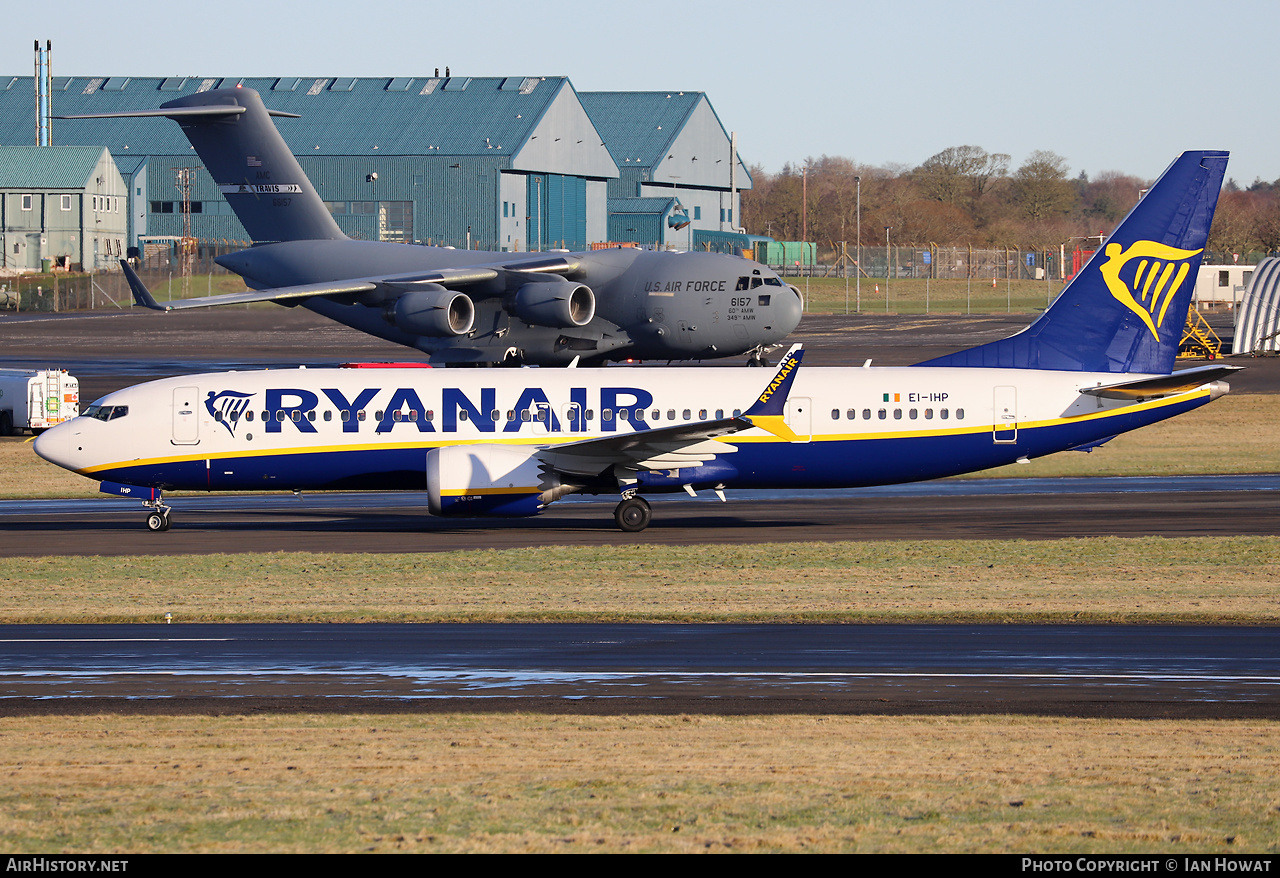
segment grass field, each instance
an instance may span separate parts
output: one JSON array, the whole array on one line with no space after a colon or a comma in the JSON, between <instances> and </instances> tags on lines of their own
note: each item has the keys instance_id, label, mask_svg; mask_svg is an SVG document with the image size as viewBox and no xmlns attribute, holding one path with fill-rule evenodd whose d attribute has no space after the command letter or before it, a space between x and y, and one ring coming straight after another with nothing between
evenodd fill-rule
<instances>
[{"instance_id":1,"label":"grass field","mask_svg":"<svg viewBox=\"0 0 1280 878\"><path fill-rule=\"evenodd\" d=\"M1005 717L675 716L439 715L162 717L111 716L8 718L0 729L0 847L12 852L588 852L799 852L1276 853L1280 836L1280 749L1273 723L1249 721L1115 721Z\"/></svg>"},{"instance_id":2,"label":"grass field","mask_svg":"<svg viewBox=\"0 0 1280 878\"><path fill-rule=\"evenodd\" d=\"M662 622L1031 622L1280 624L1280 537L1170 539L1154 538L1035 541L983 541L792 543L783 546L717 545L664 547L659 559L648 546L580 547L421 554L264 554L100 558L65 556L0 559L0 622L160 622L170 612L175 622L374 621L449 622L547 621Z\"/></svg>"},{"instance_id":3,"label":"grass field","mask_svg":"<svg viewBox=\"0 0 1280 878\"><path fill-rule=\"evenodd\" d=\"M1008 313L1027 313L1043 311L1062 290L1063 285L1056 281L1000 280L994 288L990 279L956 280L894 279L862 278L860 304L854 279L849 277L847 288L844 278L822 278L786 277L784 281L797 287L805 296L805 312L817 314L831 313L898 314L948 313L959 314Z\"/></svg>"}]
</instances>

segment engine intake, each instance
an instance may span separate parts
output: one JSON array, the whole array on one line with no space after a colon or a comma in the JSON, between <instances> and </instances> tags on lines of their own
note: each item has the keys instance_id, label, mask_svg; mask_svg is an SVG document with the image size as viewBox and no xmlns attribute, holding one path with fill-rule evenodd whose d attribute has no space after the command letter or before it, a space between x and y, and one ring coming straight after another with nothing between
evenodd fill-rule
<instances>
[{"instance_id":1,"label":"engine intake","mask_svg":"<svg viewBox=\"0 0 1280 878\"><path fill-rule=\"evenodd\" d=\"M475 316L474 303L466 294L446 289L438 284L430 284L399 296L392 305L389 313L390 321L400 329L415 335L439 337L461 336L471 331Z\"/></svg>"},{"instance_id":2,"label":"engine intake","mask_svg":"<svg viewBox=\"0 0 1280 878\"><path fill-rule=\"evenodd\" d=\"M595 316L596 302L593 291L585 285L561 280L549 280L544 282L534 282L523 285L514 295L513 308L515 315L526 323L564 329L584 326L591 322Z\"/></svg>"}]
</instances>

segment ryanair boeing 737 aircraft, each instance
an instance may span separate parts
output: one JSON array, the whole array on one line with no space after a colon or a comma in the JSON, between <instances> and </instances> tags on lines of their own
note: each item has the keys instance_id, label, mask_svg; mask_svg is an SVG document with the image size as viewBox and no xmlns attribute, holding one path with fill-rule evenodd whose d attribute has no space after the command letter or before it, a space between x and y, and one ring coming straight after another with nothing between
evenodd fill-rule
<instances>
[{"instance_id":1,"label":"ryanair boeing 737 aircraft","mask_svg":"<svg viewBox=\"0 0 1280 878\"><path fill-rule=\"evenodd\" d=\"M801 352L794 347L767 384L758 369L680 367L478 370L400 369L309 369L216 373L160 380L111 393L35 441L39 456L102 483L104 493L142 498L151 530L168 530L171 517L162 490L427 490L433 515L529 517L568 493L619 495L615 519L623 531L640 531L651 521L647 495L739 488L831 488L910 482L981 470L1070 449L1090 449L1128 431L1198 408L1229 390L1223 379L1237 367L1214 365L1173 373L1181 331L1225 171L1227 153L1200 150L1180 156L1049 309L1027 329L1009 338L907 368L800 368Z\"/></svg>"}]
</instances>

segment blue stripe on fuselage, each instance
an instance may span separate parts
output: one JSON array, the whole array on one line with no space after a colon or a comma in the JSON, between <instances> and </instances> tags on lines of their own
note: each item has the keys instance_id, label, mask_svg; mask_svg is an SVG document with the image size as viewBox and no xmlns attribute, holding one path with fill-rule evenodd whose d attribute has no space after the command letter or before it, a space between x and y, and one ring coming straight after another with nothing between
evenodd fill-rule
<instances>
[{"instance_id":1,"label":"blue stripe on fuselage","mask_svg":"<svg viewBox=\"0 0 1280 878\"><path fill-rule=\"evenodd\" d=\"M846 438L805 443L771 442L741 442L737 449L701 467L683 468L673 478L668 470L639 474L642 489L658 492L722 483L731 489L857 487L924 480L977 471L1011 463L1022 457L1033 458L1083 445L1181 414L1208 403L1207 393L1177 403L1038 427L1019 427L1016 444L995 444L990 429L960 433L905 437ZM425 490L425 457L432 443L409 447L304 451L296 448L282 453L152 463L136 466L122 466L92 472L93 478L169 490Z\"/></svg>"}]
</instances>

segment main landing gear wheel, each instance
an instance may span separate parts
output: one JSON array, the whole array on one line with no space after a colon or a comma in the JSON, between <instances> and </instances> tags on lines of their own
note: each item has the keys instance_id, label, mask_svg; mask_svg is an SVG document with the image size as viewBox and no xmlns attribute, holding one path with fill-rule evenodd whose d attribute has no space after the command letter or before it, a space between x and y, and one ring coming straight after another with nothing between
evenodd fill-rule
<instances>
[{"instance_id":1,"label":"main landing gear wheel","mask_svg":"<svg viewBox=\"0 0 1280 878\"><path fill-rule=\"evenodd\" d=\"M160 532L167 531L171 527L170 509L167 507L162 510L151 511L147 516L145 522L147 529L153 532Z\"/></svg>"},{"instance_id":2,"label":"main landing gear wheel","mask_svg":"<svg viewBox=\"0 0 1280 878\"><path fill-rule=\"evenodd\" d=\"M642 498L637 496L625 499L616 506L614 515L617 526L624 532L633 533L642 531L649 525L652 515L650 505Z\"/></svg>"}]
</instances>

